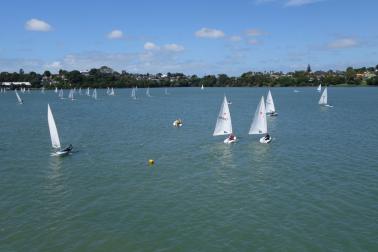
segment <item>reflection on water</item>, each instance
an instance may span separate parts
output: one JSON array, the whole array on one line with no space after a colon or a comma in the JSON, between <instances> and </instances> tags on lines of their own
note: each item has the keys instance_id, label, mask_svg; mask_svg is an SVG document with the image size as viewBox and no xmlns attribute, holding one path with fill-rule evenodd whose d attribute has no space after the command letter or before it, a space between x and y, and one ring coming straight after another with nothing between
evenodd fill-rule
<instances>
[{"instance_id":1,"label":"reflection on water","mask_svg":"<svg viewBox=\"0 0 378 252\"><path fill-rule=\"evenodd\" d=\"M236 143L237 145L237 141L235 144L231 144L219 143L210 146L209 151L217 160L215 167L215 171L217 176L217 182L223 184L232 184L235 180L235 175L234 170L236 167L235 163L233 159L233 148Z\"/></svg>"}]
</instances>

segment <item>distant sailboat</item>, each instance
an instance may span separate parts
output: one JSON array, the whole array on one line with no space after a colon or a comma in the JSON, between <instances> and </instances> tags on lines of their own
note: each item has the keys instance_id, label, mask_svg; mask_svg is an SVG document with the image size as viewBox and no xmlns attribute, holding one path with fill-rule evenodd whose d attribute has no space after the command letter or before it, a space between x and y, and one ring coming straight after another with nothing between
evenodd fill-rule
<instances>
[{"instance_id":1,"label":"distant sailboat","mask_svg":"<svg viewBox=\"0 0 378 252\"><path fill-rule=\"evenodd\" d=\"M59 98L64 99L64 96L63 89L60 89L58 96Z\"/></svg>"},{"instance_id":2,"label":"distant sailboat","mask_svg":"<svg viewBox=\"0 0 378 252\"><path fill-rule=\"evenodd\" d=\"M43 86L41 89L41 93L43 93L44 95L45 91L45 87Z\"/></svg>"},{"instance_id":3,"label":"distant sailboat","mask_svg":"<svg viewBox=\"0 0 378 252\"><path fill-rule=\"evenodd\" d=\"M88 86L86 93L87 96L90 96L90 88Z\"/></svg>"},{"instance_id":4,"label":"distant sailboat","mask_svg":"<svg viewBox=\"0 0 378 252\"><path fill-rule=\"evenodd\" d=\"M82 93L81 87L80 87L78 92L81 97Z\"/></svg>"},{"instance_id":5,"label":"distant sailboat","mask_svg":"<svg viewBox=\"0 0 378 252\"><path fill-rule=\"evenodd\" d=\"M61 151L61 146L57 128L55 122L52 112L48 103L48 123L51 141L52 142L52 146L55 150L55 153L51 154L54 156L59 156L64 155L70 153L72 149L72 145L62 150Z\"/></svg>"},{"instance_id":6,"label":"distant sailboat","mask_svg":"<svg viewBox=\"0 0 378 252\"><path fill-rule=\"evenodd\" d=\"M55 87L55 93L58 93L58 89L59 88Z\"/></svg>"},{"instance_id":7,"label":"distant sailboat","mask_svg":"<svg viewBox=\"0 0 378 252\"><path fill-rule=\"evenodd\" d=\"M20 97L16 89L15 92L15 93L19 104L23 104L23 101Z\"/></svg>"},{"instance_id":8,"label":"distant sailboat","mask_svg":"<svg viewBox=\"0 0 378 252\"><path fill-rule=\"evenodd\" d=\"M114 96L115 94L114 89L112 87L109 93L110 96Z\"/></svg>"},{"instance_id":9,"label":"distant sailboat","mask_svg":"<svg viewBox=\"0 0 378 252\"><path fill-rule=\"evenodd\" d=\"M167 88L165 88L165 95L169 95Z\"/></svg>"},{"instance_id":10,"label":"distant sailboat","mask_svg":"<svg viewBox=\"0 0 378 252\"><path fill-rule=\"evenodd\" d=\"M96 101L97 99L97 93L96 89L94 89L92 95L92 99L93 97Z\"/></svg>"},{"instance_id":11,"label":"distant sailboat","mask_svg":"<svg viewBox=\"0 0 378 252\"><path fill-rule=\"evenodd\" d=\"M276 116L279 114L277 113L276 112L274 103L271 93L271 92L269 89L268 94L266 100L266 113L271 116Z\"/></svg>"},{"instance_id":12,"label":"distant sailboat","mask_svg":"<svg viewBox=\"0 0 378 252\"><path fill-rule=\"evenodd\" d=\"M146 91L146 96L151 97L149 89L149 86Z\"/></svg>"},{"instance_id":13,"label":"distant sailboat","mask_svg":"<svg viewBox=\"0 0 378 252\"><path fill-rule=\"evenodd\" d=\"M136 95L136 91L134 87L133 89L132 87L131 96L135 101L137 99Z\"/></svg>"},{"instance_id":14,"label":"distant sailboat","mask_svg":"<svg viewBox=\"0 0 378 252\"><path fill-rule=\"evenodd\" d=\"M110 88L108 86L107 89L106 94L109 95L110 93Z\"/></svg>"},{"instance_id":15,"label":"distant sailboat","mask_svg":"<svg viewBox=\"0 0 378 252\"><path fill-rule=\"evenodd\" d=\"M321 92L321 85L320 83L317 89L318 92Z\"/></svg>"},{"instance_id":16,"label":"distant sailboat","mask_svg":"<svg viewBox=\"0 0 378 252\"><path fill-rule=\"evenodd\" d=\"M322 105L328 107L334 107L328 104L328 98L327 87L324 87L326 88L322 91L324 92L322 93L318 103L320 104L318 105Z\"/></svg>"},{"instance_id":17,"label":"distant sailboat","mask_svg":"<svg viewBox=\"0 0 378 252\"><path fill-rule=\"evenodd\" d=\"M201 89L202 90L204 90L204 86L202 84Z\"/></svg>"},{"instance_id":18,"label":"distant sailboat","mask_svg":"<svg viewBox=\"0 0 378 252\"><path fill-rule=\"evenodd\" d=\"M265 134L267 135L261 138L260 139L260 143L268 143L272 140L268 133L266 115L266 110L264 101L264 97L262 96L259 104L255 112L252 124L251 125L249 132L249 134Z\"/></svg>"},{"instance_id":19,"label":"distant sailboat","mask_svg":"<svg viewBox=\"0 0 378 252\"><path fill-rule=\"evenodd\" d=\"M224 135L229 135L229 137L224 140L224 143L232 143L236 141L236 136L233 135L231 117L230 113L226 96L224 96L223 102L220 109L215 128L213 134L213 136Z\"/></svg>"},{"instance_id":20,"label":"distant sailboat","mask_svg":"<svg viewBox=\"0 0 378 252\"><path fill-rule=\"evenodd\" d=\"M69 99L74 100L74 90L71 89L68 96Z\"/></svg>"}]
</instances>

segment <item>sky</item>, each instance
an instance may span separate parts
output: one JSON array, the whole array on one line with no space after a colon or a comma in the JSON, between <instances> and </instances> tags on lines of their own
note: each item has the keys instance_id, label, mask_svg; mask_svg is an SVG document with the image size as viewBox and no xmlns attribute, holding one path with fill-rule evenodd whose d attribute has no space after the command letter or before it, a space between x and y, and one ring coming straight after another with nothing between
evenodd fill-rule
<instances>
[{"instance_id":1,"label":"sky","mask_svg":"<svg viewBox=\"0 0 378 252\"><path fill-rule=\"evenodd\" d=\"M309 63L313 71L318 70L343 70L347 67L374 66L378 64L378 0L241 0L227 1L193 0L189 1L157 0L120 1L110 0L74 1L70 0L60 1L26 1L14 0L1 3L0 25L0 71L34 71L42 73L45 69L56 73L59 69L84 71L106 65L118 71L124 70L133 73L156 73L179 72L199 75L224 73L233 76L249 71L287 71L304 70Z\"/></svg>"}]
</instances>

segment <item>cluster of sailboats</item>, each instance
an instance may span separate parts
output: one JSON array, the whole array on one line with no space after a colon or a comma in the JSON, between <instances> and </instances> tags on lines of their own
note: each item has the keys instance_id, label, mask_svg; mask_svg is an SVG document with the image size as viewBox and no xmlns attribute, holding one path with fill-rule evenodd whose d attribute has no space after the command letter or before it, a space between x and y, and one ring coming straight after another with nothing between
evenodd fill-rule
<instances>
[{"instance_id":1,"label":"cluster of sailboats","mask_svg":"<svg viewBox=\"0 0 378 252\"><path fill-rule=\"evenodd\" d=\"M274 102L270 91L269 89L266 101L266 105L265 106L264 96L262 96L255 112L251 126L248 134L254 135L258 135L265 134L265 136L261 137L260 140L261 143L271 143L272 139L268 132L266 115L274 116L278 115L275 109ZM228 135L228 137L223 142L229 144L234 143L238 140L237 139L233 132L231 116L229 108L229 103L225 95L218 115L218 116L213 134L213 136Z\"/></svg>"}]
</instances>

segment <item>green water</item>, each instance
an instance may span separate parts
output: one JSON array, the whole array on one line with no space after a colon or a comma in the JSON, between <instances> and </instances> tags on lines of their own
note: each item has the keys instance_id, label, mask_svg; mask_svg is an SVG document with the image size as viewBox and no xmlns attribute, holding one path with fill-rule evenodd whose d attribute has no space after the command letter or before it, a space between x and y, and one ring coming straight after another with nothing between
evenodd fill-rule
<instances>
[{"instance_id":1,"label":"green water","mask_svg":"<svg viewBox=\"0 0 378 252\"><path fill-rule=\"evenodd\" d=\"M273 88L272 92L279 116L275 118L268 118L268 127L274 140L267 146L258 142L259 137L247 135L257 105L261 96L268 92L265 88L192 88L169 89L170 96L164 95L164 89L150 89L151 98L146 97L143 89L137 90L138 100L130 99L130 89L116 90L116 97L105 96L105 90L98 90L98 100L79 95L76 101L59 100L54 92L21 94L25 104L18 106L14 92L0 93L0 251L378 251L378 169L377 158L378 136L378 88L332 88L328 90L329 102L334 108L323 108L318 105L319 94L312 88L299 89L301 93L294 93L292 88ZM232 146L223 144L224 137L213 137L212 134L224 93L232 102L231 111L234 130L240 141ZM63 145L73 144L76 153L65 158L51 157L50 140L47 123L47 102L51 106ZM184 119L184 126L178 129L171 126L176 117ZM155 159L156 165L147 166L148 159Z\"/></svg>"}]
</instances>

